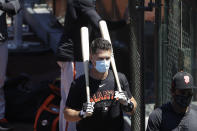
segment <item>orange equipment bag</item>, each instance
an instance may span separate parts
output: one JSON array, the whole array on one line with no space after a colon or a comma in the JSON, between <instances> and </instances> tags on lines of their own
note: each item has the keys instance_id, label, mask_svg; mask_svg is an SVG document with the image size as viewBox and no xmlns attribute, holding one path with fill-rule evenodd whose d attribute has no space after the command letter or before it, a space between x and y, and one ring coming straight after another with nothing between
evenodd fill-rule
<instances>
[{"instance_id":1,"label":"orange equipment bag","mask_svg":"<svg viewBox=\"0 0 197 131\"><path fill-rule=\"evenodd\" d=\"M59 131L59 112L60 96L60 80L56 79L52 84L49 84L50 90L51 90L51 94L47 97L41 105L39 109L37 111L34 124L34 131Z\"/></svg>"}]
</instances>

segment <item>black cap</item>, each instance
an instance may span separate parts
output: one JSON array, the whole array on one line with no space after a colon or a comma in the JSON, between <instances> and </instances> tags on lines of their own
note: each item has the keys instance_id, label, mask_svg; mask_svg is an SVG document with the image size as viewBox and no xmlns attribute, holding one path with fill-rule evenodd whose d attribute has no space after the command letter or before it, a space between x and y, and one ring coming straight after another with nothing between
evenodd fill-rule
<instances>
[{"instance_id":1,"label":"black cap","mask_svg":"<svg viewBox=\"0 0 197 131\"><path fill-rule=\"evenodd\" d=\"M190 89L197 88L195 85L194 87L193 81L193 77L191 76L192 75L186 72L179 72L175 74L172 81L172 86L173 86L177 89Z\"/></svg>"}]
</instances>

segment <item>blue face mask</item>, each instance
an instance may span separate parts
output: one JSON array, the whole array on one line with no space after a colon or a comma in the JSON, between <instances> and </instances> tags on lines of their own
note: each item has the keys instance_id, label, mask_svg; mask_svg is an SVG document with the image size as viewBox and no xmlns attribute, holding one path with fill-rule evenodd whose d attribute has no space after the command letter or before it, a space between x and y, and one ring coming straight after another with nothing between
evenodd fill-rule
<instances>
[{"instance_id":1,"label":"blue face mask","mask_svg":"<svg viewBox=\"0 0 197 131\"><path fill-rule=\"evenodd\" d=\"M96 70L101 73L105 73L107 70L108 72L108 70L110 66L110 60L103 60L99 61L96 61Z\"/></svg>"}]
</instances>

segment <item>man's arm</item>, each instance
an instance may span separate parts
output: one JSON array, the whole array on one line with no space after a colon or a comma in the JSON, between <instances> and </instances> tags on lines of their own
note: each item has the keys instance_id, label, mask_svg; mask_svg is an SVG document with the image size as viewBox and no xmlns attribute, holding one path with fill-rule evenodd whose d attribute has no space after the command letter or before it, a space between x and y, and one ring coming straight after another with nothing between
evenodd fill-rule
<instances>
[{"instance_id":1,"label":"man's arm","mask_svg":"<svg viewBox=\"0 0 197 131\"><path fill-rule=\"evenodd\" d=\"M79 94L81 92L80 88L81 89L76 82L76 80L72 82L71 85L68 95L66 102L66 104L64 110L64 116L67 121L79 121L81 119L79 115L81 109L82 109L81 105L82 107L82 101L81 101L82 99Z\"/></svg>"},{"instance_id":2,"label":"man's arm","mask_svg":"<svg viewBox=\"0 0 197 131\"><path fill-rule=\"evenodd\" d=\"M124 100L120 100L120 102L123 106L123 110L129 115L135 114L134 113L137 107L137 103L133 96L132 96L129 88L129 84L125 75L120 73L119 72L119 76L123 91L124 92L117 92L117 95L115 92L115 97L121 97L117 99L121 99L120 98Z\"/></svg>"},{"instance_id":3,"label":"man's arm","mask_svg":"<svg viewBox=\"0 0 197 131\"><path fill-rule=\"evenodd\" d=\"M121 92L117 91L115 91L115 96L114 98L120 102L122 107L123 111L129 115L131 115L135 112L137 105L137 103L135 99L133 98L135 97L130 96L132 97L128 97L128 95L126 91Z\"/></svg>"},{"instance_id":4,"label":"man's arm","mask_svg":"<svg viewBox=\"0 0 197 131\"><path fill-rule=\"evenodd\" d=\"M3 2L5 3L0 2L0 10L2 10L8 13L13 15L17 13L21 8L21 6L19 0L8 0L7 2Z\"/></svg>"},{"instance_id":5,"label":"man's arm","mask_svg":"<svg viewBox=\"0 0 197 131\"><path fill-rule=\"evenodd\" d=\"M66 120L69 121L78 121L87 117L93 116L92 115L94 111L94 102L85 102L86 100L85 93L85 88L81 88L85 86L84 79L85 81L85 76L82 76L72 82L69 92L66 102L66 106L64 110L64 115Z\"/></svg>"},{"instance_id":6,"label":"man's arm","mask_svg":"<svg viewBox=\"0 0 197 131\"><path fill-rule=\"evenodd\" d=\"M81 112L76 110L66 107L68 108L65 108L64 112L64 116L67 121L69 121L73 122L78 121L82 119L79 115L80 113Z\"/></svg>"},{"instance_id":7,"label":"man's arm","mask_svg":"<svg viewBox=\"0 0 197 131\"><path fill-rule=\"evenodd\" d=\"M81 120L81 119L92 116L92 115L94 111L94 104L96 103L92 102L87 102L83 104L83 107L81 111L77 111L77 110L66 107L64 111L65 119L69 120L67 121L72 121L72 122Z\"/></svg>"},{"instance_id":8,"label":"man's arm","mask_svg":"<svg viewBox=\"0 0 197 131\"><path fill-rule=\"evenodd\" d=\"M134 114L134 112L135 112L137 107L137 103L135 99L134 98L133 96L130 100L132 102L134 107L133 108L131 112L125 112L130 115Z\"/></svg>"}]
</instances>

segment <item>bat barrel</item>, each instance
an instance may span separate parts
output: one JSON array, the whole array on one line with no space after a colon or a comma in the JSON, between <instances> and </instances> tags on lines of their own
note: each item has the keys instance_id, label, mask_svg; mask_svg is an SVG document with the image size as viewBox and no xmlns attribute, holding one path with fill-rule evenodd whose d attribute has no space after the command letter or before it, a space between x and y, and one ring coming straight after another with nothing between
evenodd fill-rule
<instances>
[{"instance_id":1,"label":"bat barrel","mask_svg":"<svg viewBox=\"0 0 197 131\"><path fill-rule=\"evenodd\" d=\"M86 84L86 88L87 102L90 102L90 96L89 81L89 69L88 71L89 63L89 37L88 28L86 27L82 27L81 30L81 42L82 52L83 60L84 68L85 76Z\"/></svg>"},{"instance_id":2,"label":"bat barrel","mask_svg":"<svg viewBox=\"0 0 197 131\"><path fill-rule=\"evenodd\" d=\"M99 23L99 27L103 38L106 40L108 40L111 44L111 41L109 33L106 22L103 20L102 19ZM118 87L118 91L122 91L120 84L120 83L117 70L114 57L113 52L113 48L112 50L112 55L111 60L112 70L113 70L116 81L117 87Z\"/></svg>"}]
</instances>

